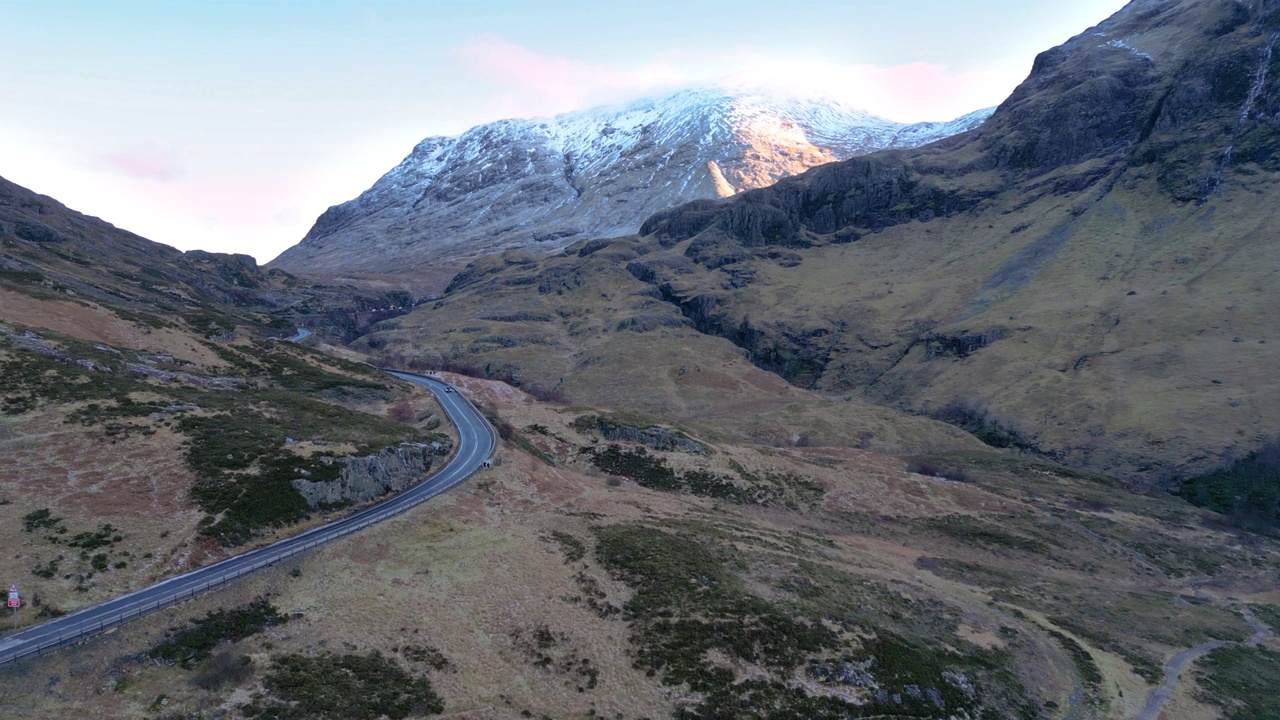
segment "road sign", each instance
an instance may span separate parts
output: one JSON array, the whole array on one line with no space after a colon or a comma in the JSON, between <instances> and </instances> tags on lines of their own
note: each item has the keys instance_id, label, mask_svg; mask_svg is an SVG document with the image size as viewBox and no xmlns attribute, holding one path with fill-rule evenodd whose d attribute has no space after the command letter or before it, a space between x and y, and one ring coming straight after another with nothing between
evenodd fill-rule
<instances>
[{"instance_id":1,"label":"road sign","mask_svg":"<svg viewBox=\"0 0 1280 720\"><path fill-rule=\"evenodd\" d=\"M10 608L16 609L20 607L21 602L17 585L13 584L9 589L8 606Z\"/></svg>"}]
</instances>

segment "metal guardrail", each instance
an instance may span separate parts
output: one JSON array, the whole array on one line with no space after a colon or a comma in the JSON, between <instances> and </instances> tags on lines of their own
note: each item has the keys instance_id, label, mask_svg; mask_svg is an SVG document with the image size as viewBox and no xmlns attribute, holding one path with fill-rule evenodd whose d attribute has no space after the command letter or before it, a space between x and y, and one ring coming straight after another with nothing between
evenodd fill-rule
<instances>
[{"instance_id":1,"label":"metal guardrail","mask_svg":"<svg viewBox=\"0 0 1280 720\"><path fill-rule=\"evenodd\" d=\"M234 570L197 584L177 588L162 597L102 619L93 620L71 632L63 633L29 647L8 652L0 651L0 666L99 634L215 588L221 587L239 578L311 549L359 531L412 509L455 487L473 475L482 466L477 466L451 482L417 498L405 502L403 493L384 502L391 506L363 518L360 522L343 525L343 519L332 526L322 526L300 536L278 541L282 544L293 542L311 533L316 537L289 549L282 554L238 567ZM486 458L496 449L496 437L490 425L489 430L491 445ZM227 558L219 563L234 565L243 562L244 556ZM488 423L466 398L459 398L469 405L476 416ZM4 646L7 638L0 637L0 647ZM163 582L182 580L180 576ZM77 612L87 612L91 607Z\"/></svg>"}]
</instances>

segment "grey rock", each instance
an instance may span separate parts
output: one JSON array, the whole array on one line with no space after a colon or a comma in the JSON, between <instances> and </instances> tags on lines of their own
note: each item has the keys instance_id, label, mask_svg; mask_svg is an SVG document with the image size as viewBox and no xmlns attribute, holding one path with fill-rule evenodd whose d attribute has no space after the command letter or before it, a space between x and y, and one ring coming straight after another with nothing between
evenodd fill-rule
<instances>
[{"instance_id":1,"label":"grey rock","mask_svg":"<svg viewBox=\"0 0 1280 720\"><path fill-rule=\"evenodd\" d=\"M337 481L315 482L302 478L294 479L291 484L306 500L310 507L367 502L391 493L403 491L424 478L432 467L434 452L430 446L406 445L387 449L375 455L334 460L344 465Z\"/></svg>"}]
</instances>

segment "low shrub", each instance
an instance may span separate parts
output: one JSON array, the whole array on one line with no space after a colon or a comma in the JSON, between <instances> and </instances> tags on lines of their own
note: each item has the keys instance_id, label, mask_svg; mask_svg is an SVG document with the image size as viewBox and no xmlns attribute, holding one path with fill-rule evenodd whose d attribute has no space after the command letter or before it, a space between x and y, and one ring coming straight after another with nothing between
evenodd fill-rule
<instances>
[{"instance_id":1,"label":"low shrub","mask_svg":"<svg viewBox=\"0 0 1280 720\"><path fill-rule=\"evenodd\" d=\"M962 468L956 467L944 467L925 460L913 459L907 463L906 468L907 472L960 482L970 482L969 474Z\"/></svg>"},{"instance_id":2,"label":"low shrub","mask_svg":"<svg viewBox=\"0 0 1280 720\"><path fill-rule=\"evenodd\" d=\"M1224 720L1273 720L1280 717L1280 693L1276 693L1276 678L1280 677L1280 653L1266 648L1253 648L1236 646L1217 649L1208 654L1199 664L1196 675L1197 684L1200 688L1197 700L1222 708Z\"/></svg>"},{"instance_id":3,"label":"low shrub","mask_svg":"<svg viewBox=\"0 0 1280 720\"><path fill-rule=\"evenodd\" d=\"M596 554L602 565L634 591L622 612L630 627L635 666L670 686L683 686L699 696L698 702L676 711L679 719L730 718L750 719L799 718L826 720L865 717L1036 717L1036 708L1025 700L1021 686L1008 673L1009 655L968 645L938 623L955 626L945 606L906 599L886 589L875 590L866 581L813 563L799 562L799 574L788 585L798 593L791 601L771 600L754 593L742 575L750 559L737 547L644 525L617 525L592 528L597 536ZM797 672L805 672L814 682L833 687L861 687L862 702L850 704L835 693L810 693L793 682ZM750 678L740 678L732 667L752 666ZM927 623L912 635L906 634L911 623Z\"/></svg>"},{"instance_id":4,"label":"low shrub","mask_svg":"<svg viewBox=\"0 0 1280 720\"><path fill-rule=\"evenodd\" d=\"M1176 484L1176 494L1195 505L1220 513L1229 524L1247 530L1263 533L1273 533L1280 529L1280 437L1242 459L1227 458L1220 469Z\"/></svg>"},{"instance_id":5,"label":"low shrub","mask_svg":"<svg viewBox=\"0 0 1280 720\"><path fill-rule=\"evenodd\" d=\"M996 526L966 515L949 515L944 517L929 518L922 521L924 526L966 544L996 549L1006 549L1038 554L1043 554L1049 552L1049 546L1041 540L1012 533Z\"/></svg>"},{"instance_id":6,"label":"low shrub","mask_svg":"<svg viewBox=\"0 0 1280 720\"><path fill-rule=\"evenodd\" d=\"M24 531L30 533L40 529L52 529L62 523L62 518L53 515L51 510L47 508L44 508L25 514L22 519Z\"/></svg>"},{"instance_id":7,"label":"low shrub","mask_svg":"<svg viewBox=\"0 0 1280 720\"><path fill-rule=\"evenodd\" d=\"M237 641L260 632L267 627L287 622L288 618L282 614L265 598L260 598L248 604L237 608L210 612L203 618L191 621L190 627L171 630L168 638L146 653L152 657L169 660L188 668L209 657L212 650L222 641Z\"/></svg>"},{"instance_id":8,"label":"low shrub","mask_svg":"<svg viewBox=\"0 0 1280 720\"><path fill-rule=\"evenodd\" d=\"M582 541L570 534L558 530L551 532L550 539L559 545L564 555L566 564L571 564L580 561L585 555L585 546Z\"/></svg>"},{"instance_id":9,"label":"low shrub","mask_svg":"<svg viewBox=\"0 0 1280 720\"><path fill-rule=\"evenodd\" d=\"M965 403L952 402L933 413L933 418L965 430L989 446L1037 452L1038 448L1032 442L1013 427L1013 423L1006 419L998 416L982 403L973 401Z\"/></svg>"},{"instance_id":10,"label":"low shrub","mask_svg":"<svg viewBox=\"0 0 1280 720\"><path fill-rule=\"evenodd\" d=\"M205 690L214 691L229 686L237 686L242 684L254 675L252 660L247 655L229 652L224 652L213 655L210 659L191 680L192 684Z\"/></svg>"},{"instance_id":11,"label":"low shrub","mask_svg":"<svg viewBox=\"0 0 1280 720\"><path fill-rule=\"evenodd\" d=\"M326 654L313 656L295 654L274 658L270 670L263 676L263 685L269 696L257 698L254 702L241 708L246 716L286 720L375 720L382 717L398 720L414 715L438 714L444 710L443 701L435 692L428 678L410 674L394 661L375 651L366 655L349 654L341 655Z\"/></svg>"}]
</instances>

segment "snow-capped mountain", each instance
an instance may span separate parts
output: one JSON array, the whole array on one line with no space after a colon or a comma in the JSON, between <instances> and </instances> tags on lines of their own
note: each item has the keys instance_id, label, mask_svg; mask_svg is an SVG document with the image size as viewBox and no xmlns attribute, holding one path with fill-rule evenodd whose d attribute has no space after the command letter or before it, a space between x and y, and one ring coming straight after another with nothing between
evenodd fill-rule
<instances>
[{"instance_id":1,"label":"snow-capped mountain","mask_svg":"<svg viewBox=\"0 0 1280 720\"><path fill-rule=\"evenodd\" d=\"M780 98L745 92L713 89L685 91L616 108L603 108L544 119L506 120L474 128L457 137L431 137L420 142L410 155L358 198L326 210L303 240L269 264L286 270L331 275L407 275L429 267L456 266L471 258L512 248L555 250L582 239L634 234L649 215L692 200L731 196L743 190L765 186L818 165L889 148L918 146L972 129L992 113L985 109L946 123L898 124L846 104L829 100Z\"/></svg>"}]
</instances>

